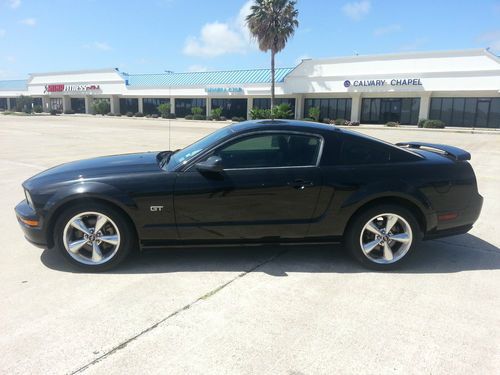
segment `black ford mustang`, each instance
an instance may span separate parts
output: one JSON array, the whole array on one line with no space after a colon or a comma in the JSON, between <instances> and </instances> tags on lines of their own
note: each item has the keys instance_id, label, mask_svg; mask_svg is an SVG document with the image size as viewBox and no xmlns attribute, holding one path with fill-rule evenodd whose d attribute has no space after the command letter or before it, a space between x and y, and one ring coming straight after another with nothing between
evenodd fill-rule
<instances>
[{"instance_id":1,"label":"black ford mustang","mask_svg":"<svg viewBox=\"0 0 500 375\"><path fill-rule=\"evenodd\" d=\"M253 243L343 242L353 255L366 266L377 269L393 268L406 260L419 240L464 233L470 230L480 214L483 199L478 193L476 179L467 152L451 146L420 143L389 144L357 133L318 123L278 120L247 121L224 127L182 150L110 156L68 163L45 171L24 182L25 198L15 209L20 224L28 241L43 247L55 247L75 265L92 270L104 270L116 265L136 246L142 249L184 245L211 245Z\"/></svg>"}]
</instances>

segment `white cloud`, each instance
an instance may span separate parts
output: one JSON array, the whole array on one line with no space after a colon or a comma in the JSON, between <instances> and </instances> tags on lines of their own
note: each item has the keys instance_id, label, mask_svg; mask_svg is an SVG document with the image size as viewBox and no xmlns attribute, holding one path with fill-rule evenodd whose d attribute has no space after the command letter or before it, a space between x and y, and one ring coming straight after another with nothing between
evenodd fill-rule
<instances>
[{"instance_id":1,"label":"white cloud","mask_svg":"<svg viewBox=\"0 0 500 375\"><path fill-rule=\"evenodd\" d=\"M200 35L196 37L192 36L188 37L183 48L183 53L190 56L205 57L210 58L226 54L235 53L244 53L255 45L248 30L245 20L250 11L253 1L247 1L240 10L237 16L228 22L221 22L217 21L205 24L200 31Z\"/></svg>"},{"instance_id":2,"label":"white cloud","mask_svg":"<svg viewBox=\"0 0 500 375\"><path fill-rule=\"evenodd\" d=\"M21 19L20 23L31 27L35 26L37 24L37 20L34 18L26 18L22 20Z\"/></svg>"},{"instance_id":3,"label":"white cloud","mask_svg":"<svg viewBox=\"0 0 500 375\"><path fill-rule=\"evenodd\" d=\"M14 9L18 8L21 4L21 0L8 0L8 3L11 8Z\"/></svg>"},{"instance_id":4,"label":"white cloud","mask_svg":"<svg viewBox=\"0 0 500 375\"><path fill-rule=\"evenodd\" d=\"M6 30L4 29L0 29L0 37L4 37L6 34Z\"/></svg>"},{"instance_id":5,"label":"white cloud","mask_svg":"<svg viewBox=\"0 0 500 375\"><path fill-rule=\"evenodd\" d=\"M397 32L401 30L401 25L397 24L391 24L393 25L383 26L385 27L376 28L373 33L373 35L378 37L381 36L388 34Z\"/></svg>"},{"instance_id":6,"label":"white cloud","mask_svg":"<svg viewBox=\"0 0 500 375\"><path fill-rule=\"evenodd\" d=\"M95 49L103 51L107 51L113 49L105 42L96 42L98 41L89 44L86 44L83 46L84 48Z\"/></svg>"},{"instance_id":7,"label":"white cloud","mask_svg":"<svg viewBox=\"0 0 500 375\"><path fill-rule=\"evenodd\" d=\"M194 64L189 66L188 69L189 72L204 72L208 71L208 68L206 66Z\"/></svg>"},{"instance_id":8,"label":"white cloud","mask_svg":"<svg viewBox=\"0 0 500 375\"><path fill-rule=\"evenodd\" d=\"M359 20L365 16L370 12L371 6L371 2L368 0L363 0L361 1L355 1L347 3L342 7L342 11L349 17L354 20Z\"/></svg>"},{"instance_id":9,"label":"white cloud","mask_svg":"<svg viewBox=\"0 0 500 375\"><path fill-rule=\"evenodd\" d=\"M500 30L494 30L496 31L492 31L481 34L477 39L479 43L483 44L484 47L489 47L497 51L500 51Z\"/></svg>"}]
</instances>

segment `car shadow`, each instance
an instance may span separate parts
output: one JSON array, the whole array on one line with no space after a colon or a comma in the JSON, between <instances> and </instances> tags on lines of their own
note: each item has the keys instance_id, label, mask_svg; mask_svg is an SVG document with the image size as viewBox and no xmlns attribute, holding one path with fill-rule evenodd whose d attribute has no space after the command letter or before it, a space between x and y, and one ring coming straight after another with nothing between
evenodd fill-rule
<instances>
[{"instance_id":1,"label":"car shadow","mask_svg":"<svg viewBox=\"0 0 500 375\"><path fill-rule=\"evenodd\" d=\"M349 256L341 245L273 245L271 246L199 247L175 248L134 253L122 264L107 273L116 274L133 274L191 272L242 272L255 271L277 276L286 276L290 272L327 273L359 273L374 272L364 268ZM489 270L500 269L500 248L470 234L466 234L447 238L422 242L413 255L400 269L389 272L406 274L417 273L451 273L475 270ZM72 267L56 250L45 249L41 255L41 262L50 269L64 272L85 273Z\"/></svg>"}]
</instances>

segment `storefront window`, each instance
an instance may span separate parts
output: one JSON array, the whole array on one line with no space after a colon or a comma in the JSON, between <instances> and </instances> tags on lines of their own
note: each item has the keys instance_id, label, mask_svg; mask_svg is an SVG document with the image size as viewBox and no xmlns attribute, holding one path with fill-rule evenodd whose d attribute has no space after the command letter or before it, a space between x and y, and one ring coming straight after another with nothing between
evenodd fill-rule
<instances>
[{"instance_id":1,"label":"storefront window","mask_svg":"<svg viewBox=\"0 0 500 375\"><path fill-rule=\"evenodd\" d=\"M361 123L383 124L389 122L398 122L402 124L417 124L420 105L420 98L364 98L362 102Z\"/></svg>"},{"instance_id":2,"label":"storefront window","mask_svg":"<svg viewBox=\"0 0 500 375\"><path fill-rule=\"evenodd\" d=\"M195 107L199 107L203 109L203 113L206 113L206 100L203 98L178 99L177 99L176 97L175 102L175 113L177 117L184 117L192 114L191 108Z\"/></svg>"},{"instance_id":3,"label":"storefront window","mask_svg":"<svg viewBox=\"0 0 500 375\"><path fill-rule=\"evenodd\" d=\"M222 108L222 115L229 119L233 117L240 117L247 118L247 99L211 99L211 103L212 109L218 108Z\"/></svg>"},{"instance_id":4,"label":"storefront window","mask_svg":"<svg viewBox=\"0 0 500 375\"><path fill-rule=\"evenodd\" d=\"M128 112L130 112L134 114L138 112L138 99L136 98L120 98L119 102L120 106L120 112L121 114L125 114Z\"/></svg>"},{"instance_id":5,"label":"storefront window","mask_svg":"<svg viewBox=\"0 0 500 375\"><path fill-rule=\"evenodd\" d=\"M51 110L60 111L64 110L63 109L63 99L61 98L50 98L49 104ZM11 108L12 106L12 99L11 101Z\"/></svg>"},{"instance_id":6,"label":"storefront window","mask_svg":"<svg viewBox=\"0 0 500 375\"><path fill-rule=\"evenodd\" d=\"M77 113L84 113L86 112L85 103L85 99L83 98L71 98L71 109Z\"/></svg>"},{"instance_id":7,"label":"storefront window","mask_svg":"<svg viewBox=\"0 0 500 375\"><path fill-rule=\"evenodd\" d=\"M254 98L253 101L253 108L264 109L270 109L271 105L271 99L269 98ZM275 98L275 105L286 104L290 106L292 112L295 113L295 105L296 103L295 98Z\"/></svg>"},{"instance_id":8,"label":"storefront window","mask_svg":"<svg viewBox=\"0 0 500 375\"><path fill-rule=\"evenodd\" d=\"M148 115L155 114L159 114L158 107L161 104L165 104L170 102L171 101L167 98L144 98L143 101L143 110L144 114Z\"/></svg>"},{"instance_id":9,"label":"storefront window","mask_svg":"<svg viewBox=\"0 0 500 375\"><path fill-rule=\"evenodd\" d=\"M500 98L454 98L431 98L431 104L429 118L440 120L451 126L481 127L500 128Z\"/></svg>"},{"instance_id":10,"label":"storefront window","mask_svg":"<svg viewBox=\"0 0 500 375\"><path fill-rule=\"evenodd\" d=\"M7 98L0 98L0 110L7 110Z\"/></svg>"},{"instance_id":11,"label":"storefront window","mask_svg":"<svg viewBox=\"0 0 500 375\"><path fill-rule=\"evenodd\" d=\"M310 108L315 107L320 108L320 122L326 118L333 120L340 119L351 120L351 111L352 99L348 98L325 98L317 99L309 98L304 100L304 117L309 117L309 112Z\"/></svg>"}]
</instances>

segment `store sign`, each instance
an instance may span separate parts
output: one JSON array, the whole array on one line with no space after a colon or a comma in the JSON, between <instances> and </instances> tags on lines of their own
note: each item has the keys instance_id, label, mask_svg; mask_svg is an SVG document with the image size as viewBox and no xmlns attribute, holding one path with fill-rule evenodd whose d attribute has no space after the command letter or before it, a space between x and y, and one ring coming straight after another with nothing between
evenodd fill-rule
<instances>
[{"instance_id":1,"label":"store sign","mask_svg":"<svg viewBox=\"0 0 500 375\"><path fill-rule=\"evenodd\" d=\"M208 93L241 93L243 92L243 88L239 87L210 87L205 89L205 91Z\"/></svg>"},{"instance_id":2,"label":"store sign","mask_svg":"<svg viewBox=\"0 0 500 375\"><path fill-rule=\"evenodd\" d=\"M64 93L77 92L86 92L100 90L100 86L96 84L75 85L55 84L54 84L45 85L45 87L44 93L60 92Z\"/></svg>"},{"instance_id":3,"label":"store sign","mask_svg":"<svg viewBox=\"0 0 500 375\"><path fill-rule=\"evenodd\" d=\"M355 87L373 87L396 86L422 86L421 79L417 78L408 78L404 79L400 79L384 80L379 79L375 80L356 80L352 81L348 80L344 81L344 87L348 88L352 86Z\"/></svg>"}]
</instances>

